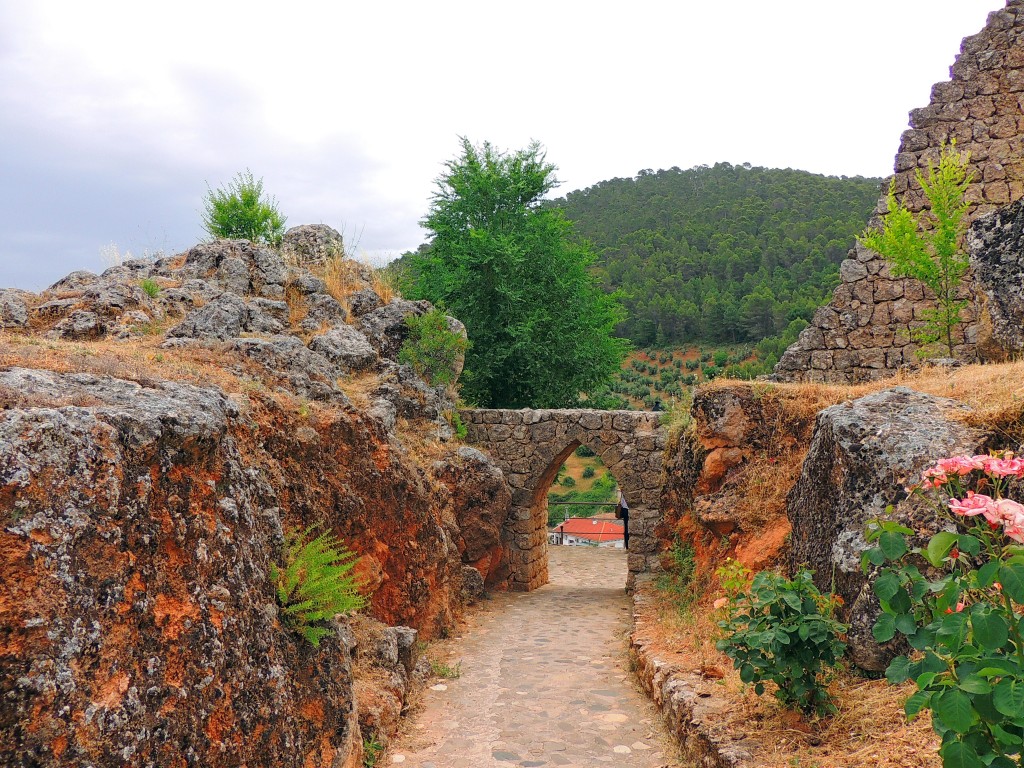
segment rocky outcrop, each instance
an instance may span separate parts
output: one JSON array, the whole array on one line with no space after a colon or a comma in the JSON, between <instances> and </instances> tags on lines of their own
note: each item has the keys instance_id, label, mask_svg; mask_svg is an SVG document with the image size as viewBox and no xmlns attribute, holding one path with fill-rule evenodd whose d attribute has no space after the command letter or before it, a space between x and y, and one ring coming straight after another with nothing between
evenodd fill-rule
<instances>
[{"instance_id":1,"label":"rocky outcrop","mask_svg":"<svg viewBox=\"0 0 1024 768\"><path fill-rule=\"evenodd\" d=\"M240 241L219 241L158 262L128 262L101 274L74 273L39 296L8 291L0 297L4 320L16 333L50 335L77 342L51 345L44 357L33 343L7 347L7 359L55 369L8 368L0 371L0 568L0 742L13 764L41 766L142 765L358 766L362 761L360 720L383 742L416 679L415 641L449 633L464 602L479 595L478 582L466 578L466 550L491 577L500 572L501 555L487 557L495 525L503 525L509 499L499 472L484 455L461 455L443 444L451 430L442 415L453 404L406 368L381 358L361 330L344 322L346 310L321 277L286 265L276 251ZM340 620L318 650L283 625L270 570L282 563L283 531L312 525L331 531L361 556L357 571L370 597L374 642ZM365 411L352 402L388 386L405 420L397 433L397 406L379 396ZM61 373L91 360L121 376ZM351 398L344 392L353 371L367 378ZM95 340L133 337L133 344L98 345L83 354Z\"/></svg>"},{"instance_id":2,"label":"rocky outcrop","mask_svg":"<svg viewBox=\"0 0 1024 768\"><path fill-rule=\"evenodd\" d=\"M986 437L954 417L965 412L967 407L957 402L897 387L825 409L818 415L811 443L798 481L788 496L788 516L792 525L791 569L806 565L815 571L815 582L822 591L831 589L843 599L842 619L850 623L849 650L854 663L865 669L882 672L893 654L874 643L870 631L879 610L860 566L861 554L867 547L864 537L866 523L884 515L888 505L896 505L896 518L925 537L939 528L935 513L922 505L900 504L907 496L905 487L918 482L921 470L944 456L979 453Z\"/></svg>"},{"instance_id":3,"label":"rocky outcrop","mask_svg":"<svg viewBox=\"0 0 1024 768\"><path fill-rule=\"evenodd\" d=\"M985 296L985 304L992 326L992 334L999 348L1009 354L1024 352L1024 200L1019 200L1008 206L981 217L973 223L967 235L967 243L977 287Z\"/></svg>"},{"instance_id":4,"label":"rocky outcrop","mask_svg":"<svg viewBox=\"0 0 1024 768\"><path fill-rule=\"evenodd\" d=\"M967 192L969 222L1024 196L1024 122L1020 96L1024 91L1024 0L1008 0L1004 9L991 13L981 33L964 39L960 53L951 68L951 80L933 86L930 105L910 112L910 128L903 133L892 179L897 197L914 212L923 210L926 200L915 175L937 160L940 147L955 140L957 149L969 153L969 168L973 178ZM934 299L918 281L893 278L885 261L876 254L857 245L840 267L840 283L830 303L816 312L811 324L782 357L774 373L779 380L853 383L887 377L902 366L916 366L919 362L910 332L921 324L923 312L934 306ZM962 295L972 300L955 332L956 356L964 360L990 354L979 289L969 280ZM876 215L885 211L886 182Z\"/></svg>"},{"instance_id":5,"label":"rocky outcrop","mask_svg":"<svg viewBox=\"0 0 1024 768\"><path fill-rule=\"evenodd\" d=\"M0 732L6 756L18 765L235 765L240 763L296 766L313 757L357 765L359 748L346 647L332 635L318 651L282 627L269 574L281 546L281 514L269 484L248 469L230 430L239 408L221 392L165 382L151 388L117 380L14 369L0 374L0 391L5 407L0 424L0 485L3 502L2 567L4 576L0 686L4 703ZM95 401L90 407L63 405L70 399Z\"/></svg>"}]
</instances>

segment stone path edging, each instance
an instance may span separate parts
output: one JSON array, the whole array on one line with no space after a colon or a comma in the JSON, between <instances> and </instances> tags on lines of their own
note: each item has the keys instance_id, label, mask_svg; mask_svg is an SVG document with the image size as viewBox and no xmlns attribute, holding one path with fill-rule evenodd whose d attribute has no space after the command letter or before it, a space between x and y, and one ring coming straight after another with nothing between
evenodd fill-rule
<instances>
[{"instance_id":1,"label":"stone path edging","mask_svg":"<svg viewBox=\"0 0 1024 768\"><path fill-rule=\"evenodd\" d=\"M715 715L726 707L726 702L709 691L710 686L700 675L680 669L678 665L659 657L649 635L649 626L656 620L652 602L653 581L649 578L637 581L632 597L632 628L629 639L629 652L634 672L643 688L661 713L670 734L678 741L684 757L700 768L754 768L753 756L746 741L726 741L726 734L714 728Z\"/></svg>"}]
</instances>

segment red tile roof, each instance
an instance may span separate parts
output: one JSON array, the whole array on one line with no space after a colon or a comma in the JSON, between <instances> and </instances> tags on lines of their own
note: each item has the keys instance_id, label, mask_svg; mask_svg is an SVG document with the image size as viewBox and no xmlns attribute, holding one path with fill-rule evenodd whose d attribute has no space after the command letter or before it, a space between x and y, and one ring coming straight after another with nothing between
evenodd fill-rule
<instances>
[{"instance_id":1,"label":"red tile roof","mask_svg":"<svg viewBox=\"0 0 1024 768\"><path fill-rule=\"evenodd\" d=\"M559 532L594 541L612 541L624 539L624 528L622 522L602 520L593 518L571 518L554 528L554 532Z\"/></svg>"}]
</instances>

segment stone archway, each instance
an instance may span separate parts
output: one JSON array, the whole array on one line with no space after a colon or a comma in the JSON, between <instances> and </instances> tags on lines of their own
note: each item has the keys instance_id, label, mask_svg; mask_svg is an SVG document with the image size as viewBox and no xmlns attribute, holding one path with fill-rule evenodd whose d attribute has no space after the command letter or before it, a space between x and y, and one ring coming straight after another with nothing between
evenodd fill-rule
<instances>
[{"instance_id":1,"label":"stone archway","mask_svg":"<svg viewBox=\"0 0 1024 768\"><path fill-rule=\"evenodd\" d=\"M581 444L596 452L618 482L630 506L628 568L627 588L631 587L637 574L658 569L658 543L655 532L660 516L659 507L666 436L658 413L632 411L467 409L459 412L467 427L467 441L487 451L504 473L512 491L513 506L505 527L512 590L529 591L547 582L547 491L562 462Z\"/></svg>"}]
</instances>

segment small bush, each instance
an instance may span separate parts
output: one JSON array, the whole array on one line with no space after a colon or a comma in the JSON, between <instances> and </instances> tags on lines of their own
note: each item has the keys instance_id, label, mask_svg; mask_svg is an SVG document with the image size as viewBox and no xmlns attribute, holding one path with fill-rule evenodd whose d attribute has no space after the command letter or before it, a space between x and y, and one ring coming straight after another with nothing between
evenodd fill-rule
<instances>
[{"instance_id":1,"label":"small bush","mask_svg":"<svg viewBox=\"0 0 1024 768\"><path fill-rule=\"evenodd\" d=\"M313 537L316 528L310 527L303 531L293 530L286 533L285 566L283 571L273 564L271 574L275 583L278 601L282 608L281 615L285 625L297 632L317 648L322 638L332 631L324 624L338 614L356 610L365 605L365 599L359 592L359 584L351 570L357 561L355 553L345 549L333 534L325 533Z\"/></svg>"},{"instance_id":2,"label":"small bush","mask_svg":"<svg viewBox=\"0 0 1024 768\"><path fill-rule=\"evenodd\" d=\"M140 281L140 286L144 293L151 298L156 298L159 294L161 289L158 283L152 279L147 278Z\"/></svg>"},{"instance_id":3,"label":"small bush","mask_svg":"<svg viewBox=\"0 0 1024 768\"><path fill-rule=\"evenodd\" d=\"M696 596L695 583L696 565L694 548L689 544L676 539L667 553L668 561L665 565L666 570L658 579L656 583L657 588L667 595L680 611L686 609L693 601Z\"/></svg>"},{"instance_id":4,"label":"small bush","mask_svg":"<svg viewBox=\"0 0 1024 768\"><path fill-rule=\"evenodd\" d=\"M572 476L567 475L561 479L561 485L565 487L575 487L576 483Z\"/></svg>"},{"instance_id":5,"label":"small bush","mask_svg":"<svg viewBox=\"0 0 1024 768\"><path fill-rule=\"evenodd\" d=\"M834 600L832 596L822 596L813 583L811 572L802 568L791 581L774 572L764 571L755 576L749 592L735 601L728 620L718 624L727 634L716 647L732 659L744 683L754 683L755 694L763 695L765 681L774 682L778 688L775 695L786 707L800 710L806 714L814 712L824 714L837 711L825 688L824 673L841 659L846 646L839 638L848 628L833 619Z\"/></svg>"},{"instance_id":6,"label":"small bush","mask_svg":"<svg viewBox=\"0 0 1024 768\"><path fill-rule=\"evenodd\" d=\"M575 455L578 457L586 458L595 456L595 452L586 445L579 445L575 450Z\"/></svg>"},{"instance_id":7,"label":"small bush","mask_svg":"<svg viewBox=\"0 0 1024 768\"><path fill-rule=\"evenodd\" d=\"M410 333L399 351L398 362L410 365L423 379L433 386L447 386L453 384L456 379L455 368L457 360L465 353L469 346L468 340L461 335L450 330L444 313L436 308L420 316L410 316L405 320Z\"/></svg>"},{"instance_id":8,"label":"small bush","mask_svg":"<svg viewBox=\"0 0 1024 768\"><path fill-rule=\"evenodd\" d=\"M451 411L449 415L449 422L453 430L456 439L460 440L465 440L468 434L468 430L458 411Z\"/></svg>"},{"instance_id":9,"label":"small bush","mask_svg":"<svg viewBox=\"0 0 1024 768\"><path fill-rule=\"evenodd\" d=\"M363 764L364 768L375 768L384 750L384 745L379 742L375 733L363 739L363 747L364 753Z\"/></svg>"},{"instance_id":10,"label":"small bush","mask_svg":"<svg viewBox=\"0 0 1024 768\"><path fill-rule=\"evenodd\" d=\"M264 197L262 179L256 181L249 170L244 173L239 173L226 188L208 189L204 202L203 227L213 238L238 238L275 245L280 242L285 230L285 217L277 210L277 200Z\"/></svg>"},{"instance_id":11,"label":"small bush","mask_svg":"<svg viewBox=\"0 0 1024 768\"><path fill-rule=\"evenodd\" d=\"M589 479L594 477L595 473L595 468L592 466L586 466L583 471L582 476L585 479Z\"/></svg>"}]
</instances>

